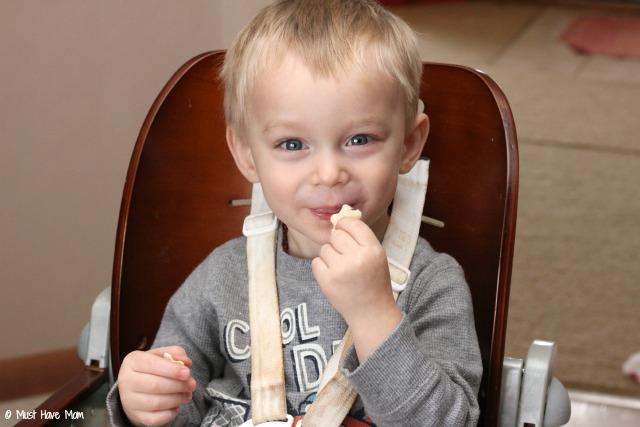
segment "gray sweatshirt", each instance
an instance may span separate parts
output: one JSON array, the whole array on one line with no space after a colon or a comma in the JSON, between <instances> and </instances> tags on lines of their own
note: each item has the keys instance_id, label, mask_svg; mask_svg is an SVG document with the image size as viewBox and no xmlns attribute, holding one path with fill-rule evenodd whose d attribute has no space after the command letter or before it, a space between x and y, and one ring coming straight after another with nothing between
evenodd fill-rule
<instances>
[{"instance_id":1,"label":"gray sweatshirt","mask_svg":"<svg viewBox=\"0 0 640 427\"><path fill-rule=\"evenodd\" d=\"M341 365L342 373L354 384L359 396L344 423L345 427L360 426L476 426L479 414L477 397L482 371L481 359L475 331L470 295L461 267L448 255L436 253L425 240L420 239L414 253L409 284L397 301L405 315L399 326L362 364L351 347ZM192 401L183 406L171 425L237 426L250 418L250 354L247 277L246 238L237 238L219 247L201 263L169 301L153 346L181 345L193 361L191 372L198 385ZM301 418L313 400L326 364L346 330L346 323L323 295L312 273L310 260L293 257L284 252L279 241L277 253L277 278L283 342L288 414ZM112 424L126 425L116 383L106 400Z\"/></svg>"}]
</instances>

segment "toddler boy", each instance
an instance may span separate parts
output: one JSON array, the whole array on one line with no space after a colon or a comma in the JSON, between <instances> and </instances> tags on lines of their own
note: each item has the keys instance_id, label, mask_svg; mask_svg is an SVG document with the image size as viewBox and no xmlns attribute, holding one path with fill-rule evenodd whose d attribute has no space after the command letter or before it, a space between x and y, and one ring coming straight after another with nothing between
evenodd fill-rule
<instances>
[{"instance_id":1,"label":"toddler boy","mask_svg":"<svg viewBox=\"0 0 640 427\"><path fill-rule=\"evenodd\" d=\"M321 375L335 347L349 327L354 343L340 363L340 370L359 395L343 424L347 426L474 426L478 418L477 394L482 370L469 293L460 266L448 256L437 253L421 238L414 253L409 284L395 303L386 256L382 244L399 175L408 172L418 160L428 134L428 117L417 109L422 66L414 35L407 25L372 0L279 0L266 7L245 27L229 49L221 75L224 80L228 146L240 171L252 183L261 183L267 203L282 224L277 241L276 266L286 386L287 411L299 422L316 396ZM122 364L117 383L107 399L113 423L196 425L237 426L251 418L251 379L246 238L238 238L220 246L198 267L170 300L152 350L128 354ZM332 234L330 219L345 203L363 212L361 219L343 217ZM185 365L164 359L165 352Z\"/></svg>"}]
</instances>

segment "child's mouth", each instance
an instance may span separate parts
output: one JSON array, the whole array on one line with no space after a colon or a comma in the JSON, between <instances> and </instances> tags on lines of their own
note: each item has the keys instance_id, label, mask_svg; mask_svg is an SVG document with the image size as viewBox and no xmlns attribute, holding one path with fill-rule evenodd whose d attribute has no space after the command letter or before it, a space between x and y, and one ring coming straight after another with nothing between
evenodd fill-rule
<instances>
[{"instance_id":1,"label":"child's mouth","mask_svg":"<svg viewBox=\"0 0 640 427\"><path fill-rule=\"evenodd\" d=\"M330 222L331 216L339 212L342 205L338 206L315 208L310 209L311 213L317 218L322 221L326 222Z\"/></svg>"}]
</instances>

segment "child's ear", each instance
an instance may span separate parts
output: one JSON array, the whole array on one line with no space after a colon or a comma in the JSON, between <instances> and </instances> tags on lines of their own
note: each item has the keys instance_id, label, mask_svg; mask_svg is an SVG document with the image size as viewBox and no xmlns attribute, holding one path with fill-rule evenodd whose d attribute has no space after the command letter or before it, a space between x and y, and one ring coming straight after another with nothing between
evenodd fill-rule
<instances>
[{"instance_id":1,"label":"child's ear","mask_svg":"<svg viewBox=\"0 0 640 427\"><path fill-rule=\"evenodd\" d=\"M238 168L248 181L252 183L258 183L259 180L251 150L248 144L237 130L230 126L226 129L226 137L228 146Z\"/></svg>"},{"instance_id":2,"label":"child's ear","mask_svg":"<svg viewBox=\"0 0 640 427\"><path fill-rule=\"evenodd\" d=\"M418 160L419 160L429 132L430 124L427 114L419 113L417 117L413 130L405 137L403 151L400 168L400 174L408 173Z\"/></svg>"}]
</instances>

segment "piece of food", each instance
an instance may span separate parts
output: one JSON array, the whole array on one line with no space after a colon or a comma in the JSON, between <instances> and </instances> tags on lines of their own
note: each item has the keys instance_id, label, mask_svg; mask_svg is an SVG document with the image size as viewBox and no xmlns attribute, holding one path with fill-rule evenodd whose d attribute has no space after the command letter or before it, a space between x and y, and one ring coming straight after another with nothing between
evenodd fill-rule
<instances>
[{"instance_id":1,"label":"piece of food","mask_svg":"<svg viewBox=\"0 0 640 427\"><path fill-rule=\"evenodd\" d=\"M335 231L335 228L339 220L345 217L353 217L359 219L361 218L362 214L360 210L351 208L348 204L344 204L339 212L331 216L330 221L333 226L332 232Z\"/></svg>"},{"instance_id":2,"label":"piece of food","mask_svg":"<svg viewBox=\"0 0 640 427\"><path fill-rule=\"evenodd\" d=\"M183 361L177 360L175 360L171 354L165 352L163 355L164 358L172 362L177 363L178 363L184 366L185 365Z\"/></svg>"}]
</instances>

